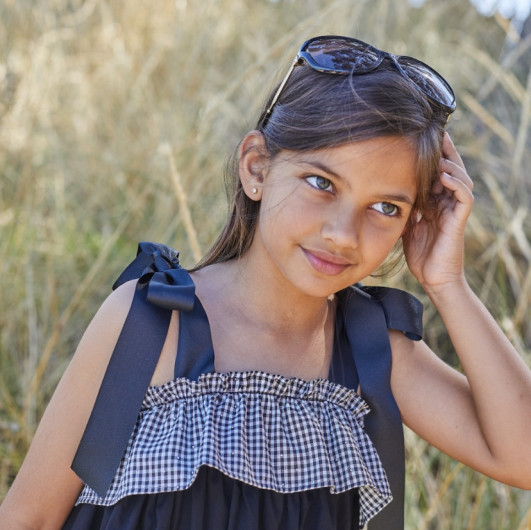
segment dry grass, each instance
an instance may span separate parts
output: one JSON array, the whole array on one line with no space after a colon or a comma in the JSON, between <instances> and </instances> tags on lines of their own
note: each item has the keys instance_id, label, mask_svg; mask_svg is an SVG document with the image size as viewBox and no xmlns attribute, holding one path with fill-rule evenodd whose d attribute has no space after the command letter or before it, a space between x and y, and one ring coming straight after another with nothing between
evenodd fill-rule
<instances>
[{"instance_id":1,"label":"dry grass","mask_svg":"<svg viewBox=\"0 0 531 530\"><path fill-rule=\"evenodd\" d=\"M164 241L182 250L184 266L191 266L217 233L226 213L221 174L226 156L253 122L265 91L279 78L278 64L286 65L297 46L309 35L328 33L350 34L395 51L421 57L444 73L456 89L460 105L449 126L476 183L477 204L469 225L467 274L471 282L529 364L531 337L528 308L531 297L530 182L526 171L531 165L530 117L531 113L530 39L521 42L507 21L482 18L462 0L428 1L422 9L411 8L405 0L333 1L161 0L157 3L107 0L56 0L49 2L7 0L1 6L0 61L0 306L0 499L24 456L41 413L85 326L140 239ZM531 529L530 495L486 479L448 459L408 431L408 529ZM456 362L435 311L426 311L426 340L450 362ZM407 272L403 270L388 282L418 291Z\"/></svg>"}]
</instances>

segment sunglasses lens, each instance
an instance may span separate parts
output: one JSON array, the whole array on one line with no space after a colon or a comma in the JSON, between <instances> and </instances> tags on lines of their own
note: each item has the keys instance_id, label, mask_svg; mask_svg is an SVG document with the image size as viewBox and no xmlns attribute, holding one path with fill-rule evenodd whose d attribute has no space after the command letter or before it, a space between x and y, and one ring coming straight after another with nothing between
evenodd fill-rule
<instances>
[{"instance_id":1,"label":"sunglasses lens","mask_svg":"<svg viewBox=\"0 0 531 530\"><path fill-rule=\"evenodd\" d=\"M341 72L349 72L353 71L358 72L368 71L376 67L379 63L381 59L377 51L371 46L363 42L337 37L322 39L316 39L312 41L305 47L304 51L309 54L317 65L327 70L331 70Z\"/></svg>"},{"instance_id":2,"label":"sunglasses lens","mask_svg":"<svg viewBox=\"0 0 531 530\"><path fill-rule=\"evenodd\" d=\"M415 59L408 57L398 57L397 62L410 79L418 86L433 100L440 102L450 108L455 108L455 97L451 88L445 80L435 71L430 67L423 63Z\"/></svg>"}]
</instances>

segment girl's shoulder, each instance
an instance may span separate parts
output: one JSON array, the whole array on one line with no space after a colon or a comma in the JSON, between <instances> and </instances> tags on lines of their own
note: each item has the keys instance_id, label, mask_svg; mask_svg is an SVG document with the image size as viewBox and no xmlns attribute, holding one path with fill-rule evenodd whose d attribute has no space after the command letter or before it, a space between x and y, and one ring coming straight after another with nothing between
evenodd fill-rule
<instances>
[{"instance_id":1,"label":"girl's shoulder","mask_svg":"<svg viewBox=\"0 0 531 530\"><path fill-rule=\"evenodd\" d=\"M129 280L118 286L107 296L96 313L91 324L98 326L110 327L109 331L113 331L120 330L130 309L135 292L137 280Z\"/></svg>"}]
</instances>

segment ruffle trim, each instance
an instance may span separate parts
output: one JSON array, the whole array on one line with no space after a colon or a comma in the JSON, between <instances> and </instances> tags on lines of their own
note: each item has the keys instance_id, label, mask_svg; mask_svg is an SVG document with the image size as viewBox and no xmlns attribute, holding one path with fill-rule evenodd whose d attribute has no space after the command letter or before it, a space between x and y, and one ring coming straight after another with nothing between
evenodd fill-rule
<instances>
[{"instance_id":1,"label":"ruffle trim","mask_svg":"<svg viewBox=\"0 0 531 530\"><path fill-rule=\"evenodd\" d=\"M363 429L363 418L369 411L368 404L353 391L324 379L310 381L259 372L204 373L196 382L181 377L158 387L149 387L132 436L107 495L103 499L86 485L76 504L86 503L109 506L130 495L185 490L192 486L200 466L210 466L230 477L255 487L288 493L327 487L332 494L359 487L360 507L360 526L364 524L392 500L386 476L376 451Z\"/></svg>"},{"instance_id":2,"label":"ruffle trim","mask_svg":"<svg viewBox=\"0 0 531 530\"><path fill-rule=\"evenodd\" d=\"M316 379L309 381L297 378L289 378L258 371L249 372L209 373L201 375L198 381L193 381L183 378L170 381L159 387L150 386L147 391L142 406L142 411L164 405L182 399L204 397L214 393L219 396L231 393L248 395L257 394L261 396L268 395L277 398L310 401L327 402L352 414L360 421L369 412L369 408L365 401L357 394L349 389L325 379Z\"/></svg>"}]
</instances>

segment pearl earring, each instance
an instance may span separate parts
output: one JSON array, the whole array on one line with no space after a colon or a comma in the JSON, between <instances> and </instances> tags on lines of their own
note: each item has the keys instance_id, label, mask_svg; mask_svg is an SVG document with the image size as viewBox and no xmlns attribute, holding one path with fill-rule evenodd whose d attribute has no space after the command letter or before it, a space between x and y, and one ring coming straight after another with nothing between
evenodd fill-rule
<instances>
[{"instance_id":1,"label":"pearl earring","mask_svg":"<svg viewBox=\"0 0 531 530\"><path fill-rule=\"evenodd\" d=\"M255 187L252 188L252 193L255 194L258 192L257 188Z\"/></svg>"}]
</instances>

